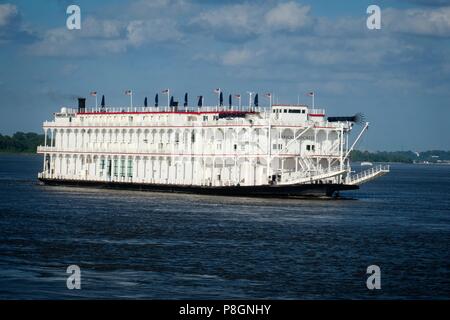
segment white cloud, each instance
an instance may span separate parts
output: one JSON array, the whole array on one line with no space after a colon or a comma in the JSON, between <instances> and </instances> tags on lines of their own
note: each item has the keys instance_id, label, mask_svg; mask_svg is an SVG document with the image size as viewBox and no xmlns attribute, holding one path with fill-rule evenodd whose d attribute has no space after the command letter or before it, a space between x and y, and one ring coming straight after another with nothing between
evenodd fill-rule
<instances>
[{"instance_id":1,"label":"white cloud","mask_svg":"<svg viewBox=\"0 0 450 320\"><path fill-rule=\"evenodd\" d=\"M269 28L277 30L283 30L294 31L299 29L309 24L311 20L309 16L310 8L309 6L302 6L294 2L289 2L285 3L280 3L265 14L265 20Z\"/></svg>"},{"instance_id":2,"label":"white cloud","mask_svg":"<svg viewBox=\"0 0 450 320\"><path fill-rule=\"evenodd\" d=\"M274 32L287 31L294 32L310 24L312 20L309 16L310 6L302 6L294 2L283 2L273 6L264 4L254 5L249 3L218 6L201 12L190 21L192 25L202 30L206 33L220 39L236 40L243 39L251 39Z\"/></svg>"},{"instance_id":3,"label":"white cloud","mask_svg":"<svg viewBox=\"0 0 450 320\"><path fill-rule=\"evenodd\" d=\"M402 10L394 9L387 9L382 11L382 25L391 31L398 32L407 33L425 36L450 37L450 5L449 7L427 8L418 8Z\"/></svg>"},{"instance_id":4,"label":"white cloud","mask_svg":"<svg viewBox=\"0 0 450 320\"><path fill-rule=\"evenodd\" d=\"M117 20L101 20L95 19L91 17L87 17L87 18L83 20L82 29L74 32L79 32L80 36L90 38L106 38L104 39L118 38L122 36L124 32L123 31L127 23Z\"/></svg>"},{"instance_id":5,"label":"white cloud","mask_svg":"<svg viewBox=\"0 0 450 320\"><path fill-rule=\"evenodd\" d=\"M191 24L205 31L210 34L214 34L217 38L235 37L240 38L257 34L261 28L261 7L248 4L239 4L237 5L231 5L221 6L201 12L191 20Z\"/></svg>"},{"instance_id":6,"label":"white cloud","mask_svg":"<svg viewBox=\"0 0 450 320\"><path fill-rule=\"evenodd\" d=\"M176 41L181 39L182 35L177 29L175 22L165 19L155 19L144 21L142 20L132 21L128 24L126 28L127 32L127 39L129 43L135 46L139 46L145 43L153 41L163 42L172 41Z\"/></svg>"},{"instance_id":7,"label":"white cloud","mask_svg":"<svg viewBox=\"0 0 450 320\"><path fill-rule=\"evenodd\" d=\"M165 19L135 20L128 22L116 20L99 20L91 18L87 18L80 31L68 30L64 27L47 30L40 38L42 38L28 47L28 51L32 54L46 56L76 56L97 55L126 52L129 47L138 47L152 43L163 43L180 40L182 35L177 29L176 24Z\"/></svg>"},{"instance_id":8,"label":"white cloud","mask_svg":"<svg viewBox=\"0 0 450 320\"><path fill-rule=\"evenodd\" d=\"M8 4L0 4L0 28L9 24L17 17L19 12L18 11L17 7L14 5L10 4L6 3Z\"/></svg>"},{"instance_id":9,"label":"white cloud","mask_svg":"<svg viewBox=\"0 0 450 320\"><path fill-rule=\"evenodd\" d=\"M224 54L222 58L222 61L224 65L234 66L237 65L241 65L247 63L251 60L255 58L260 53L251 51L252 50L246 49L232 49Z\"/></svg>"}]
</instances>

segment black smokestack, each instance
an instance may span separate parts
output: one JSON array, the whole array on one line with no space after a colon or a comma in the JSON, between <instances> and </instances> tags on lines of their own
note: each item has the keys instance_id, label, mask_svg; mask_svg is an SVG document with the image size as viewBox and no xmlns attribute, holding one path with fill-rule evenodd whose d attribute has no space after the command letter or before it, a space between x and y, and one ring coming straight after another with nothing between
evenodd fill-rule
<instances>
[{"instance_id":1,"label":"black smokestack","mask_svg":"<svg viewBox=\"0 0 450 320\"><path fill-rule=\"evenodd\" d=\"M86 98L78 98L78 111L79 113L83 113L85 112L85 108Z\"/></svg>"}]
</instances>

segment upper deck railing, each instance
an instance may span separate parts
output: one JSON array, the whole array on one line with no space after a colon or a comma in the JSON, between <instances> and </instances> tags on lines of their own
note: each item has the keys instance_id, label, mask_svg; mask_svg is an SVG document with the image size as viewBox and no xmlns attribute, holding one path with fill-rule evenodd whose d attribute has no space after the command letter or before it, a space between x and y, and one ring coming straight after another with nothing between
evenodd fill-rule
<instances>
[{"instance_id":1,"label":"upper deck railing","mask_svg":"<svg viewBox=\"0 0 450 320\"><path fill-rule=\"evenodd\" d=\"M266 111L270 107L253 107L243 106L240 108L237 106L232 106L231 108L227 106L214 106L192 107L181 107L177 108L165 106L161 106L157 107L151 106L153 107L124 107L86 108L84 112L80 112L75 108L64 108L67 113L74 114L105 114L111 113L116 114L125 113L123 114L132 113L170 113L174 114L185 113L216 113L239 112L253 113ZM58 114L62 114L61 112L57 112Z\"/></svg>"},{"instance_id":2,"label":"upper deck railing","mask_svg":"<svg viewBox=\"0 0 450 320\"><path fill-rule=\"evenodd\" d=\"M325 115L325 109L308 109L308 114L313 115Z\"/></svg>"}]
</instances>

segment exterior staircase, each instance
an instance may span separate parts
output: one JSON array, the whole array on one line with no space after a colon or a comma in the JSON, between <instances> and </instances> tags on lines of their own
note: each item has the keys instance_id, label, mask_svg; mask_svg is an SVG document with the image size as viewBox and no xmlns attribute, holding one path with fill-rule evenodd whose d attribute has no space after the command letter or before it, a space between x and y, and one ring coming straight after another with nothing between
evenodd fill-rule
<instances>
[{"instance_id":1,"label":"exterior staircase","mask_svg":"<svg viewBox=\"0 0 450 320\"><path fill-rule=\"evenodd\" d=\"M348 170L345 168L341 169L338 167L328 169L317 172L314 175L310 175L308 171L303 171L286 176L278 183L279 185L302 184L313 183L314 181L326 179L345 174Z\"/></svg>"},{"instance_id":2,"label":"exterior staircase","mask_svg":"<svg viewBox=\"0 0 450 320\"><path fill-rule=\"evenodd\" d=\"M390 172L390 168L389 165L379 165L366 170L365 170L354 175L349 176L347 182L347 184L352 185L359 185L386 174Z\"/></svg>"}]
</instances>

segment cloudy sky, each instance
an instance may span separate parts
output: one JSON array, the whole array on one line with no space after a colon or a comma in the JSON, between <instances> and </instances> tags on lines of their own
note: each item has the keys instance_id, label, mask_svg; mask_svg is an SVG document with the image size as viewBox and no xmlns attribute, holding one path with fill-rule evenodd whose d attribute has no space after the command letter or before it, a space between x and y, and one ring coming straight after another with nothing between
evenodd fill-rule
<instances>
[{"instance_id":1,"label":"cloudy sky","mask_svg":"<svg viewBox=\"0 0 450 320\"><path fill-rule=\"evenodd\" d=\"M65 0L34 1L28 0L10 0L0 2L0 133L9 134L19 130L41 132L41 124L62 106L75 106L74 97L95 90L106 95L108 105L119 106L129 105L124 90L133 88L135 104L142 104L145 95L151 100L156 92L168 87L180 100L186 90L192 96L205 95L207 103L214 103L213 88L220 87L226 93L273 92L278 102L310 102L305 93L312 90L316 91L316 105L327 109L327 115L349 115L359 112L364 113L371 126L361 145L362 150L405 150L450 149L450 0L387 0L381 1L350 0L344 1L310 0L295 1L283 0L240 1L154 0L121 1ZM367 8L370 4L380 5L382 12L382 30L368 30L366 26ZM81 7L81 30L66 29L66 8L71 3ZM87 103L94 104L92 97Z\"/></svg>"}]
</instances>

